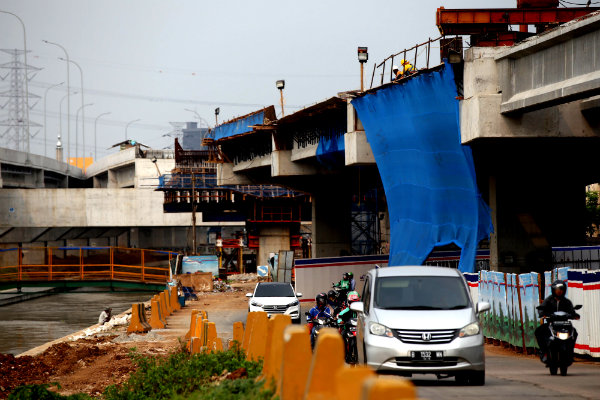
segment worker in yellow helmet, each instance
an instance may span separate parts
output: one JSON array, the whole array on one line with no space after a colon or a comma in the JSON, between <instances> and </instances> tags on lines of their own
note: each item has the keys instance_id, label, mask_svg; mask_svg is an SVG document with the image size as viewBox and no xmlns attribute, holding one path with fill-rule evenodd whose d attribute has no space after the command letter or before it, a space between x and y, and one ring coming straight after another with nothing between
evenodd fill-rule
<instances>
[{"instance_id":1,"label":"worker in yellow helmet","mask_svg":"<svg viewBox=\"0 0 600 400\"><path fill-rule=\"evenodd\" d=\"M404 59L401 60L401 65L403 66L402 71L402 75L409 75L415 72L414 66L408 61Z\"/></svg>"}]
</instances>

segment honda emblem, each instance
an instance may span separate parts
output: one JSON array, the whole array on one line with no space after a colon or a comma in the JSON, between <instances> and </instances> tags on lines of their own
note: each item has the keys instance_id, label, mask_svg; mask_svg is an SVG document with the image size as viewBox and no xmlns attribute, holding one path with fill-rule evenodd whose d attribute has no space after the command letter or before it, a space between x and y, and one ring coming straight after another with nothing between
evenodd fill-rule
<instances>
[{"instance_id":1,"label":"honda emblem","mask_svg":"<svg viewBox=\"0 0 600 400\"><path fill-rule=\"evenodd\" d=\"M426 333L422 333L422 340L425 341L430 341L432 337L431 333L427 332Z\"/></svg>"}]
</instances>

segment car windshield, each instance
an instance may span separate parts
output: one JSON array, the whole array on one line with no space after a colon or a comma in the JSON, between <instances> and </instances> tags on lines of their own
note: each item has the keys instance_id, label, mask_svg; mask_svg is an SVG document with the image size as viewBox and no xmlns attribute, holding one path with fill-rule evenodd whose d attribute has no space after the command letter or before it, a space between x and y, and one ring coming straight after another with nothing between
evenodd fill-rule
<instances>
[{"instance_id":1,"label":"car windshield","mask_svg":"<svg viewBox=\"0 0 600 400\"><path fill-rule=\"evenodd\" d=\"M458 277L424 276L397 276L393 277L381 277L376 280L375 301L376 308L383 309L414 310L439 310L462 309L469 307L469 295L462 280Z\"/></svg>"},{"instance_id":2,"label":"car windshield","mask_svg":"<svg viewBox=\"0 0 600 400\"><path fill-rule=\"evenodd\" d=\"M295 297L294 293L290 284L263 283L258 285L254 294L255 297Z\"/></svg>"}]
</instances>

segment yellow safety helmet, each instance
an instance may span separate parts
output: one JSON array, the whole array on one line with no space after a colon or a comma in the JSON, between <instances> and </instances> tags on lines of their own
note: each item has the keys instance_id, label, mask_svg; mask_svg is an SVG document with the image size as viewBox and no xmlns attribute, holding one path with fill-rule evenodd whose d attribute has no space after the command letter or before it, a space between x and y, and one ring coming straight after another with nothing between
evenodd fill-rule
<instances>
[{"instance_id":1,"label":"yellow safety helmet","mask_svg":"<svg viewBox=\"0 0 600 400\"><path fill-rule=\"evenodd\" d=\"M407 61L407 60L403 59L400 61L401 65L405 65L410 63Z\"/></svg>"}]
</instances>

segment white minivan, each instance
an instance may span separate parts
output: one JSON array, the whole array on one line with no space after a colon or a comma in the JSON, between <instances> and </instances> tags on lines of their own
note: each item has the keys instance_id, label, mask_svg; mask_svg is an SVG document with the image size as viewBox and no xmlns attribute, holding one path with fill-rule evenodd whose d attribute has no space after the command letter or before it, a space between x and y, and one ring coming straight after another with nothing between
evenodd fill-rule
<instances>
[{"instance_id":1,"label":"white minivan","mask_svg":"<svg viewBox=\"0 0 600 400\"><path fill-rule=\"evenodd\" d=\"M350 308L358 313L357 343L359 362L366 364L379 372L394 373L407 376L414 374L436 374L439 378L455 375L457 382L475 385L485 385L484 338L482 334L478 314L490 309L490 304L484 301L473 305L466 282L460 271L451 268L418 266L410 267L401 266L373 269L366 274L364 287L360 302L353 303Z\"/></svg>"}]
</instances>

